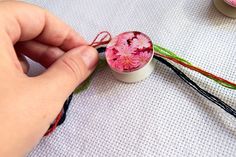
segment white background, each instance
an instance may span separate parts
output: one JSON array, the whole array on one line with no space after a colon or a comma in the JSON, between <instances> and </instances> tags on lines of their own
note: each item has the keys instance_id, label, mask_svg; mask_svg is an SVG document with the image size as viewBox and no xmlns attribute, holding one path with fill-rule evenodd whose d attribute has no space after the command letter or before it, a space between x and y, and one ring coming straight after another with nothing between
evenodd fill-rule
<instances>
[{"instance_id":1,"label":"white background","mask_svg":"<svg viewBox=\"0 0 236 157\"><path fill-rule=\"evenodd\" d=\"M117 81L111 76L111 71L107 68L96 74L89 89L81 94L75 95L69 110L66 122L61 126L50 136L43 140L28 157L44 157L115 156L222 156L236 156L236 120L194 91L165 66L157 63L155 71L148 79L136 84L125 84ZM149 34L153 41L176 52L181 56L189 60L194 64L227 79L236 82L236 21L225 17L216 10L210 0L151 0L147 1L141 0L28 0L31 2L48 9L69 24L90 42L98 32L106 30L115 35L125 31L136 30ZM236 91L229 90L222 87L194 72L181 68L186 73L203 88L216 95L236 109ZM36 73L39 69L37 65L31 73Z\"/></svg>"}]
</instances>

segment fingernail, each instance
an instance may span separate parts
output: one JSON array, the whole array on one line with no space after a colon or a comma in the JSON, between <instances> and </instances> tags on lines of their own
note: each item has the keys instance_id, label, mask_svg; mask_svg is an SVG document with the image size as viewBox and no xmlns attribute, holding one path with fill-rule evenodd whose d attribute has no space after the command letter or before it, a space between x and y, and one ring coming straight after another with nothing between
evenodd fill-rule
<instances>
[{"instance_id":1,"label":"fingernail","mask_svg":"<svg viewBox=\"0 0 236 157\"><path fill-rule=\"evenodd\" d=\"M96 65L98 61L98 52L93 47L87 46L83 46L83 48L81 50L81 54L80 54L82 59L87 67L89 68L87 69L93 69Z\"/></svg>"}]
</instances>

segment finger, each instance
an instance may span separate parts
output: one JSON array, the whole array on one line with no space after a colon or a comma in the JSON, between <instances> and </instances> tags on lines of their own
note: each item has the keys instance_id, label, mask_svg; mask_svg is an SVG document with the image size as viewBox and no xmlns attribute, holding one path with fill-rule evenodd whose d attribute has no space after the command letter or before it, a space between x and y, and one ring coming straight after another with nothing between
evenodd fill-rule
<instances>
[{"instance_id":1,"label":"finger","mask_svg":"<svg viewBox=\"0 0 236 157\"><path fill-rule=\"evenodd\" d=\"M8 45L11 45L11 41L7 35L8 34L4 33L0 28L0 40L1 40L0 45L0 52L1 63L0 61L1 70L4 74L8 74L10 73L14 75L15 75L17 71L23 72L22 68L16 55L13 47ZM1 39L2 37L3 39L2 41ZM8 53L3 53L6 52Z\"/></svg>"},{"instance_id":2,"label":"finger","mask_svg":"<svg viewBox=\"0 0 236 157\"><path fill-rule=\"evenodd\" d=\"M84 45L88 45L88 43L76 32L68 26L66 25L62 25L62 24L59 20L58 22L57 20L58 24L55 24L55 20L54 22L52 21L56 18L53 15L49 14L46 13L47 17L47 24L42 33L40 36L36 38L36 40L46 44L49 44L60 48L65 51L69 51L70 49ZM53 27L54 25L58 25L57 27Z\"/></svg>"},{"instance_id":3,"label":"finger","mask_svg":"<svg viewBox=\"0 0 236 157\"><path fill-rule=\"evenodd\" d=\"M33 5L27 4L23 2L9 1L5 2L0 2L0 28L6 31L13 43L15 43L18 41L25 41L33 39L37 37L38 41L45 43L49 45L60 47L66 51L73 48L86 44L85 40L69 26L47 11L46 10ZM7 45L10 46L12 45Z\"/></svg>"},{"instance_id":4,"label":"finger","mask_svg":"<svg viewBox=\"0 0 236 157\"><path fill-rule=\"evenodd\" d=\"M55 97L55 93L57 93L57 96L63 100L67 98L79 84L83 82L91 73L95 68L96 64L98 60L98 55L97 50L93 48L88 46L81 46L83 47L76 48L71 50L66 53L51 66L43 75L39 76L39 82L40 80L39 86L47 84L48 88L47 94L48 92L49 96L50 94Z\"/></svg>"},{"instance_id":5,"label":"finger","mask_svg":"<svg viewBox=\"0 0 236 157\"><path fill-rule=\"evenodd\" d=\"M17 55L20 63L22 67L23 72L26 74L28 73L29 69L29 64L25 57L26 56L21 55L23 54L19 54Z\"/></svg>"},{"instance_id":6,"label":"finger","mask_svg":"<svg viewBox=\"0 0 236 157\"><path fill-rule=\"evenodd\" d=\"M24 42L20 42L15 45L15 49L17 53L18 52L25 55L31 59L39 63L45 67L47 68L52 64L60 57L65 53L64 51L57 47L50 46L34 41L28 41Z\"/></svg>"}]
</instances>

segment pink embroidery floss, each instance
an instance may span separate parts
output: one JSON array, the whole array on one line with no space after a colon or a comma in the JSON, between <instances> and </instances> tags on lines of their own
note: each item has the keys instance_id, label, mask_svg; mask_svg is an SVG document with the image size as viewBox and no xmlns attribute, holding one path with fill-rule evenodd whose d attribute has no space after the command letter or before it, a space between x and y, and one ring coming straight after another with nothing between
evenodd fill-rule
<instances>
[{"instance_id":1,"label":"pink embroidery floss","mask_svg":"<svg viewBox=\"0 0 236 157\"><path fill-rule=\"evenodd\" d=\"M91 46L95 48L97 48L103 45L105 45L109 43L111 41L112 37L110 33L106 31L103 31L99 33L94 39L91 44L88 45Z\"/></svg>"},{"instance_id":2,"label":"pink embroidery floss","mask_svg":"<svg viewBox=\"0 0 236 157\"><path fill-rule=\"evenodd\" d=\"M112 39L108 44L106 48L105 54L107 62L110 67L115 78L119 80L127 83L131 83L140 81L146 78L151 74L154 69L156 63L152 61L154 53L153 49L153 45L150 38L146 35L140 32L134 31L131 32L127 32L120 34Z\"/></svg>"},{"instance_id":3,"label":"pink embroidery floss","mask_svg":"<svg viewBox=\"0 0 236 157\"><path fill-rule=\"evenodd\" d=\"M214 3L216 8L223 14L231 18L236 18L236 0L213 0Z\"/></svg>"}]
</instances>

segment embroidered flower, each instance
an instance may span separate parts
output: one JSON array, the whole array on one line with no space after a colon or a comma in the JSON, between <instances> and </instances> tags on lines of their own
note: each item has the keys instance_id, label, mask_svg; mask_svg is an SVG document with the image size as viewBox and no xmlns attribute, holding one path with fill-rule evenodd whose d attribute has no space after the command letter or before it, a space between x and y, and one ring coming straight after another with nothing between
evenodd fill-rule
<instances>
[{"instance_id":1,"label":"embroidered flower","mask_svg":"<svg viewBox=\"0 0 236 157\"><path fill-rule=\"evenodd\" d=\"M107 54L106 52L106 56L107 60L113 60L118 58L119 57L116 52L112 47L108 47L106 50Z\"/></svg>"},{"instance_id":2,"label":"embroidered flower","mask_svg":"<svg viewBox=\"0 0 236 157\"><path fill-rule=\"evenodd\" d=\"M143 34L139 32L125 32L127 33L123 33L116 37L112 39L112 40L107 46L106 53L106 58L109 65L115 70L123 72L131 72L141 68L150 61L151 58L153 54L152 48L152 44L149 38Z\"/></svg>"},{"instance_id":3,"label":"embroidered flower","mask_svg":"<svg viewBox=\"0 0 236 157\"><path fill-rule=\"evenodd\" d=\"M109 43L109 47L113 47L117 45L118 39L118 37L116 37L112 39Z\"/></svg>"},{"instance_id":4,"label":"embroidered flower","mask_svg":"<svg viewBox=\"0 0 236 157\"><path fill-rule=\"evenodd\" d=\"M114 60L116 61L110 61L110 65L112 68L117 70L121 72L125 70L124 69L122 63L118 60Z\"/></svg>"},{"instance_id":5,"label":"embroidered flower","mask_svg":"<svg viewBox=\"0 0 236 157\"><path fill-rule=\"evenodd\" d=\"M116 48L118 52L117 51L117 55L122 56L129 56L134 53L135 53L135 49L131 46L127 45L120 45L120 46Z\"/></svg>"},{"instance_id":6,"label":"embroidered flower","mask_svg":"<svg viewBox=\"0 0 236 157\"><path fill-rule=\"evenodd\" d=\"M147 51L143 51L145 52L141 52L138 56L140 64L140 66L144 66L147 62L148 63L151 58L152 54L149 52Z\"/></svg>"},{"instance_id":7,"label":"embroidered flower","mask_svg":"<svg viewBox=\"0 0 236 157\"><path fill-rule=\"evenodd\" d=\"M129 40L130 40L134 37L135 37L134 33L123 33L123 34L119 36L117 45L128 45Z\"/></svg>"},{"instance_id":8,"label":"embroidered flower","mask_svg":"<svg viewBox=\"0 0 236 157\"><path fill-rule=\"evenodd\" d=\"M124 33L122 37L123 37L123 38L128 40L133 38L135 36L134 33Z\"/></svg>"},{"instance_id":9,"label":"embroidered flower","mask_svg":"<svg viewBox=\"0 0 236 157\"><path fill-rule=\"evenodd\" d=\"M131 69L137 68L140 64L138 59L139 58L134 55L129 55L131 56L123 56L119 57L117 61L123 66L123 70L128 71L133 70Z\"/></svg>"},{"instance_id":10,"label":"embroidered flower","mask_svg":"<svg viewBox=\"0 0 236 157\"><path fill-rule=\"evenodd\" d=\"M132 41L133 47L137 47L139 49L147 48L151 46L150 41L147 37L141 34L137 35L137 38L133 39L133 43Z\"/></svg>"}]
</instances>

